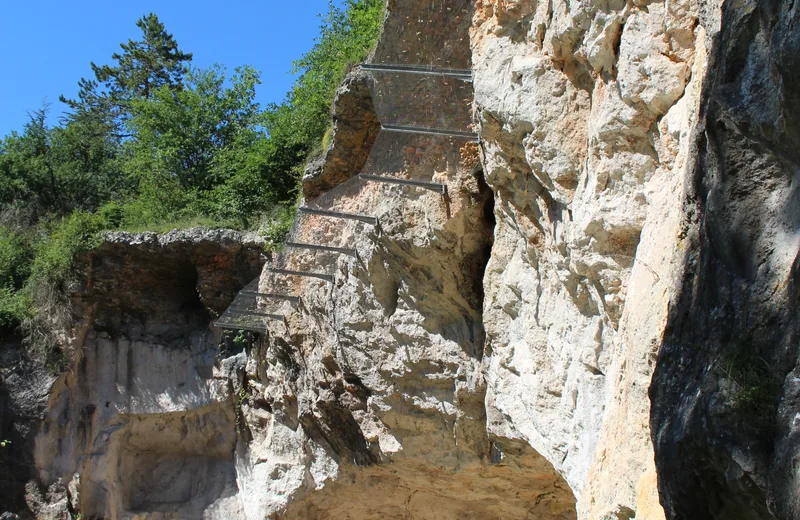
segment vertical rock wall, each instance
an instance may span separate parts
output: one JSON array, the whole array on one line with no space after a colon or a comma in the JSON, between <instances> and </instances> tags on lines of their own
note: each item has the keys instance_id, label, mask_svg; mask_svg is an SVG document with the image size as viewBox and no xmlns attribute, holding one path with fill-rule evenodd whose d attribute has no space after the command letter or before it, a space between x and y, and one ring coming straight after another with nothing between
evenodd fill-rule
<instances>
[{"instance_id":1,"label":"vertical rock wall","mask_svg":"<svg viewBox=\"0 0 800 520\"><path fill-rule=\"evenodd\" d=\"M661 497L669 518L798 518L800 507L797 470L798 442L798 349L800 317L798 313L800 194L797 187L800 171L800 7L796 1L739 1L723 3L719 33L713 41L695 143L695 155L685 201L684 244L687 266L679 285L680 292L671 309L651 388L652 422Z\"/></svg>"},{"instance_id":2,"label":"vertical rock wall","mask_svg":"<svg viewBox=\"0 0 800 520\"><path fill-rule=\"evenodd\" d=\"M273 259L279 268L332 275L332 283L263 271L260 291L301 296L300 304L265 305L265 309L286 319L270 322L267 336L255 348L246 374L249 399L241 406L250 438L237 449L237 469L247 518L436 518L575 518L574 498L553 465L523 441L487 435L483 365L483 276L493 242L493 195L483 178L478 145L459 139L423 135L398 137L383 131L374 143L366 172L447 184L447 196L417 188L346 180L313 204L325 210L378 217L378 225L342 222L324 216L298 217L292 241L355 249L354 255L289 250ZM390 2L383 34L373 57L380 62L459 67L469 67L469 29L473 12L471 1L396 1ZM420 126L455 124L458 118L436 103L448 101L447 93L467 91L453 79L376 75L372 82L377 114ZM306 181L306 197L314 198L318 181ZM354 174L363 164L356 153L349 170ZM323 168L318 180L334 175Z\"/></svg>"},{"instance_id":3,"label":"vertical rock wall","mask_svg":"<svg viewBox=\"0 0 800 520\"><path fill-rule=\"evenodd\" d=\"M53 384L43 419L38 428L33 453L39 481L49 490L45 495L33 484L26 489L28 506L39 519L60 519L79 512L86 518L130 519L153 515L157 518L234 518L242 513L235 480L234 449L237 441L235 395L245 360L244 354L226 358L208 327L209 317L227 307L237 290L258 273L262 264L260 242L246 239L236 232L191 230L164 235L116 233L108 234L100 246L80 260L82 277L72 289L71 308L75 320L70 339L76 357L74 365Z\"/></svg>"}]
</instances>

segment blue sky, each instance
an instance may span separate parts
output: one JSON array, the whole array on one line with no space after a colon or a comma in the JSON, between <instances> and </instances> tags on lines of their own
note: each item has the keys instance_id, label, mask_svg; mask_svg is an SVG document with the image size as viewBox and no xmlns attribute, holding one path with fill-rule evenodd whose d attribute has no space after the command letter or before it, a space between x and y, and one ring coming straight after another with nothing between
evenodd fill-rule
<instances>
[{"instance_id":1,"label":"blue sky","mask_svg":"<svg viewBox=\"0 0 800 520\"><path fill-rule=\"evenodd\" d=\"M27 111L40 107L44 98L52 104L51 123L55 122L63 106L57 101L60 93L72 98L76 93L78 79L91 76L90 61L100 64L110 63L111 54L119 50L119 44L140 37L140 32L135 23L139 17L151 11L156 13L178 42L181 49L194 54L193 65L203 67L216 63L226 66L231 73L236 66L249 64L262 72L262 83L257 92L257 101L264 105L282 100L294 80L289 74L291 63L312 47L320 25L319 14L327 12L329 0L293 0L288 2L269 0L230 0L226 3L204 0L152 0L125 2L110 0L81 0L77 2L46 0L17 0L4 2L0 16L0 137L21 128L27 120Z\"/></svg>"}]
</instances>

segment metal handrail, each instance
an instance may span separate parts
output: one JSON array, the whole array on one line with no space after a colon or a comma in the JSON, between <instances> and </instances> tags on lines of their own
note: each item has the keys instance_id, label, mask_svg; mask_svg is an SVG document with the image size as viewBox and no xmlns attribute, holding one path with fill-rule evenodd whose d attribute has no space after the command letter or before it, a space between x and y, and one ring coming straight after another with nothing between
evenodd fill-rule
<instances>
[{"instance_id":1,"label":"metal handrail","mask_svg":"<svg viewBox=\"0 0 800 520\"><path fill-rule=\"evenodd\" d=\"M438 192L444 195L447 189L446 185L442 184L396 178L366 174L359 174L359 178L364 180L395 184L414 186Z\"/></svg>"},{"instance_id":2,"label":"metal handrail","mask_svg":"<svg viewBox=\"0 0 800 520\"><path fill-rule=\"evenodd\" d=\"M298 212L306 214L316 215L342 219L361 221L373 225L378 225L378 218L364 215L344 213L305 207L298 208Z\"/></svg>"},{"instance_id":3,"label":"metal handrail","mask_svg":"<svg viewBox=\"0 0 800 520\"><path fill-rule=\"evenodd\" d=\"M468 69L461 69L439 68L421 65L382 64L363 64L359 67L363 70L374 72L388 72L405 73L427 75L437 75L457 78L466 81L473 82L472 71Z\"/></svg>"}]
</instances>

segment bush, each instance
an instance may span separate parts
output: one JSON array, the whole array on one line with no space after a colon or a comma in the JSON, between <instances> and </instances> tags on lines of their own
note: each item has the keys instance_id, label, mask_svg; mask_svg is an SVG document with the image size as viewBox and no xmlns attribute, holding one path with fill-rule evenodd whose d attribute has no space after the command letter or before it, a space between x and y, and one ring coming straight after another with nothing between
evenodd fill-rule
<instances>
[{"instance_id":1,"label":"bush","mask_svg":"<svg viewBox=\"0 0 800 520\"><path fill-rule=\"evenodd\" d=\"M99 208L98 213L100 217L109 227L114 229L119 228L123 221L124 217L124 206L118 202L112 201L105 204Z\"/></svg>"},{"instance_id":2,"label":"bush","mask_svg":"<svg viewBox=\"0 0 800 520\"><path fill-rule=\"evenodd\" d=\"M26 236L16 230L6 227L0 227L0 288L20 289L30 273L30 267L33 254L32 248L30 242Z\"/></svg>"},{"instance_id":3,"label":"bush","mask_svg":"<svg viewBox=\"0 0 800 520\"><path fill-rule=\"evenodd\" d=\"M292 207L276 206L270 213L266 214L262 217L262 222L258 233L265 239L265 250L270 251L278 251L287 238L293 225L296 212L296 208Z\"/></svg>"},{"instance_id":4,"label":"bush","mask_svg":"<svg viewBox=\"0 0 800 520\"><path fill-rule=\"evenodd\" d=\"M363 61L372 49L379 35L384 14L384 0L346 0L342 8L338 8L331 3L320 30L321 34L313 48L299 60L294 63L294 72L300 75L287 99L295 125L295 130L308 139L306 144L312 146L317 145L324 135L330 121L330 109L337 89L350 67Z\"/></svg>"},{"instance_id":5,"label":"bush","mask_svg":"<svg viewBox=\"0 0 800 520\"><path fill-rule=\"evenodd\" d=\"M15 292L8 288L0 288L0 331L7 332L12 332L18 328L25 320L30 319L33 315L31 303L26 296L18 292Z\"/></svg>"},{"instance_id":6,"label":"bush","mask_svg":"<svg viewBox=\"0 0 800 520\"><path fill-rule=\"evenodd\" d=\"M100 243L100 232L111 226L100 215L87 213L82 211L76 211L56 224L47 226L45 230L46 239L41 242L36 250L36 254L32 267L30 284L50 283L59 287L70 278L74 261L78 255L95 247Z\"/></svg>"},{"instance_id":7,"label":"bush","mask_svg":"<svg viewBox=\"0 0 800 520\"><path fill-rule=\"evenodd\" d=\"M63 219L43 225L40 230L44 238L37 245L31 271L31 275L18 297L24 297L29 303L29 320L26 324L26 345L30 354L46 363L52 373L56 374L66 369L73 353L65 351L60 335L69 325L71 318L67 286L74 276L73 271L76 257L100 244L102 231L114 225L99 214L76 211ZM106 214L113 218L115 211L110 211Z\"/></svg>"}]
</instances>

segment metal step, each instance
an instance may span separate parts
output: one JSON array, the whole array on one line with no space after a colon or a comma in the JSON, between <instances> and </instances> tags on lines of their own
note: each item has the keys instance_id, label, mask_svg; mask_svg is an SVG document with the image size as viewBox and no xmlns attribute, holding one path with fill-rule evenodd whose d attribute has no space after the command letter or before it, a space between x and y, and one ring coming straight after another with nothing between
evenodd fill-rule
<instances>
[{"instance_id":1,"label":"metal step","mask_svg":"<svg viewBox=\"0 0 800 520\"><path fill-rule=\"evenodd\" d=\"M382 130L390 132L410 133L430 135L436 135L462 138L472 140L479 142L480 138L478 134L471 132L466 132L454 130L420 127L389 125L382 125Z\"/></svg>"},{"instance_id":2,"label":"metal step","mask_svg":"<svg viewBox=\"0 0 800 520\"><path fill-rule=\"evenodd\" d=\"M284 315L279 315L271 314L240 310L235 310L229 309L225 312L232 315L243 316L264 317L277 320L284 320Z\"/></svg>"},{"instance_id":3,"label":"metal step","mask_svg":"<svg viewBox=\"0 0 800 520\"><path fill-rule=\"evenodd\" d=\"M439 68L422 65L381 64L363 64L359 67L363 70L374 72L390 72L429 75L437 75L457 78L466 81L472 82L472 71L467 69L459 69Z\"/></svg>"},{"instance_id":4,"label":"metal step","mask_svg":"<svg viewBox=\"0 0 800 520\"><path fill-rule=\"evenodd\" d=\"M363 222L376 226L379 220L375 217L354 214L335 212L326 210L322 210L305 207L298 208L298 212L306 214L316 215L349 220L354 220Z\"/></svg>"},{"instance_id":5,"label":"metal step","mask_svg":"<svg viewBox=\"0 0 800 520\"><path fill-rule=\"evenodd\" d=\"M359 174L359 178L369 181L373 181L394 184L414 186L437 192L443 195L446 193L447 189L446 185L442 184L410 180L367 174Z\"/></svg>"},{"instance_id":6,"label":"metal step","mask_svg":"<svg viewBox=\"0 0 800 520\"><path fill-rule=\"evenodd\" d=\"M278 274L291 275L305 277L309 277L316 278L324 280L328 282L333 282L334 278L333 276L320 273L315 273L299 271L286 270L284 269L270 268L269 271Z\"/></svg>"},{"instance_id":7,"label":"metal step","mask_svg":"<svg viewBox=\"0 0 800 520\"><path fill-rule=\"evenodd\" d=\"M259 328L254 326L246 325L240 325L229 323L223 323L219 321L214 323L214 327L221 329L236 330L246 330L254 332L264 333L268 332L266 327Z\"/></svg>"},{"instance_id":8,"label":"metal step","mask_svg":"<svg viewBox=\"0 0 800 520\"><path fill-rule=\"evenodd\" d=\"M285 247L299 249L306 249L310 250L332 252L346 254L352 256L356 256L356 250L352 249L335 247L301 243L288 242L284 244Z\"/></svg>"},{"instance_id":9,"label":"metal step","mask_svg":"<svg viewBox=\"0 0 800 520\"><path fill-rule=\"evenodd\" d=\"M293 303L297 303L300 301L300 297L267 293L262 293L250 291L246 291L242 290L239 294L246 296L252 296L260 298L289 301Z\"/></svg>"}]
</instances>

